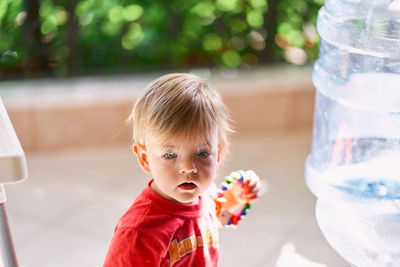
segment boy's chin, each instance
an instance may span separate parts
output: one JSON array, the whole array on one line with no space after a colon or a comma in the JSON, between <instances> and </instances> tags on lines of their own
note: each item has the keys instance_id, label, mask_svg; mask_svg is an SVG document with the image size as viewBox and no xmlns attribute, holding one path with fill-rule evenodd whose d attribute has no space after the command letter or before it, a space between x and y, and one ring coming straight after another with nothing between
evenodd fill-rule
<instances>
[{"instance_id":1,"label":"boy's chin","mask_svg":"<svg viewBox=\"0 0 400 267\"><path fill-rule=\"evenodd\" d=\"M197 194L196 196L186 197L180 197L179 199L175 199L178 200L176 201L182 204L197 204L199 199L199 197Z\"/></svg>"}]
</instances>

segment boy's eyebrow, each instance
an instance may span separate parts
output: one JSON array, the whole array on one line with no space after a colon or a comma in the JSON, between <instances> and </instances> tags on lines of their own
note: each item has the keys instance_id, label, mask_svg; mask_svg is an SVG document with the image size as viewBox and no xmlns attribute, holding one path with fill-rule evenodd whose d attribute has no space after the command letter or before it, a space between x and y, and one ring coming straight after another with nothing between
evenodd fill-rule
<instances>
[{"instance_id":1,"label":"boy's eyebrow","mask_svg":"<svg viewBox=\"0 0 400 267\"><path fill-rule=\"evenodd\" d=\"M163 147L161 148L165 149L172 148L176 148L174 145L166 144L161 146Z\"/></svg>"},{"instance_id":2,"label":"boy's eyebrow","mask_svg":"<svg viewBox=\"0 0 400 267\"><path fill-rule=\"evenodd\" d=\"M205 143L199 146L201 148L210 148L211 146L211 144L207 143Z\"/></svg>"},{"instance_id":3,"label":"boy's eyebrow","mask_svg":"<svg viewBox=\"0 0 400 267\"><path fill-rule=\"evenodd\" d=\"M164 144L163 146L162 144L162 149L176 149L177 147L173 145L169 144ZM211 144L207 143L205 143L198 146L200 147L197 147L201 149L206 148L210 148L211 146Z\"/></svg>"}]
</instances>

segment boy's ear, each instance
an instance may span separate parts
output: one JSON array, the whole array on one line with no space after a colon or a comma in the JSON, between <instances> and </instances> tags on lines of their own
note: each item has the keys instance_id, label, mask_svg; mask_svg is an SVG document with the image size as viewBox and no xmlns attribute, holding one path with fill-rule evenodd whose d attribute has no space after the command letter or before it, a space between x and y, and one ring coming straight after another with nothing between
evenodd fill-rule
<instances>
[{"instance_id":1,"label":"boy's ear","mask_svg":"<svg viewBox=\"0 0 400 267\"><path fill-rule=\"evenodd\" d=\"M147 151L145 146L141 144L137 143L136 142L133 146L133 151L136 155L138 159L140 165L143 169L143 170L147 172L151 172L150 166L149 165Z\"/></svg>"}]
</instances>

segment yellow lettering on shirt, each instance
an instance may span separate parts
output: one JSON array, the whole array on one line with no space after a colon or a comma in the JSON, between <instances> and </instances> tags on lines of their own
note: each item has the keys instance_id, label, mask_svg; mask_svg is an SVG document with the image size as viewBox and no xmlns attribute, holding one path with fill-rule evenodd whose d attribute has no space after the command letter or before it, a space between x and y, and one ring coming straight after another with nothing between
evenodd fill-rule
<instances>
[{"instance_id":1,"label":"yellow lettering on shirt","mask_svg":"<svg viewBox=\"0 0 400 267\"><path fill-rule=\"evenodd\" d=\"M175 263L179 261L185 256L195 251L199 248L207 249L209 247L217 247L218 234L216 230L212 231L207 229L200 232L203 234L199 236L194 235L190 236L179 241L176 238L172 241L169 247L170 262L170 266L174 265Z\"/></svg>"},{"instance_id":2,"label":"yellow lettering on shirt","mask_svg":"<svg viewBox=\"0 0 400 267\"><path fill-rule=\"evenodd\" d=\"M170 260L171 264L173 261L174 263L180 259L179 254L178 247L178 243L176 239L174 239L171 243L169 248Z\"/></svg>"},{"instance_id":3,"label":"yellow lettering on shirt","mask_svg":"<svg viewBox=\"0 0 400 267\"><path fill-rule=\"evenodd\" d=\"M198 247L203 247L203 240L202 236L197 236Z\"/></svg>"}]
</instances>

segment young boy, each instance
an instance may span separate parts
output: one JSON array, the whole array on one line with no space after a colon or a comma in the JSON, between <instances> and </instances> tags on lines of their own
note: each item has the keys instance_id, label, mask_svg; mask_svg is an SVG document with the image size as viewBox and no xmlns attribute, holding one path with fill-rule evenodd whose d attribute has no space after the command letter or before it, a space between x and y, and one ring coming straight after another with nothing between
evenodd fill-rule
<instances>
[{"instance_id":1,"label":"young boy","mask_svg":"<svg viewBox=\"0 0 400 267\"><path fill-rule=\"evenodd\" d=\"M156 266L218 266L218 227L226 224L226 220L216 217L216 207L212 191L216 188L214 181L217 169L227 149L227 136L231 131L225 107L219 94L210 88L206 81L197 76L189 74L169 74L161 77L152 82L137 101L130 117L133 123L134 151L143 170L151 174L152 178L146 187L136 199L131 207L120 219L117 225L104 263L104 267ZM256 199L261 183L256 175L249 178L244 176L243 190L245 199L249 201ZM224 203L220 217L236 207L231 203Z\"/></svg>"}]
</instances>

